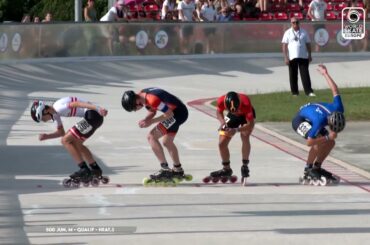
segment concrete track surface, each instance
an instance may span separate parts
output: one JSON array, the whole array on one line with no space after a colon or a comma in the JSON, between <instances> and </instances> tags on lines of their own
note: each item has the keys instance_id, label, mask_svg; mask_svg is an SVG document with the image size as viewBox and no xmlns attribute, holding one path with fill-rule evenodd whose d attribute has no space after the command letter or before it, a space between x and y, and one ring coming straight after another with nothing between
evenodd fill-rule
<instances>
[{"instance_id":1,"label":"concrete track surface","mask_svg":"<svg viewBox=\"0 0 370 245\"><path fill-rule=\"evenodd\" d=\"M233 90L250 94L289 90L288 71L279 55L266 55L162 57L131 59L127 58L50 59L0 65L0 220L0 244L229 244L368 244L370 237L370 187L369 168L369 125L350 122L342 137L338 137L337 148L323 166L343 179L338 186L301 186L297 180L303 171L307 150L300 138L291 132L289 124L257 124L251 142L252 146L249 185L243 188L239 182L234 184L203 184L201 179L221 166L218 151L217 121L214 117L214 109L208 105L209 99ZM109 113L102 127L86 143L111 181L107 186L67 189L60 182L77 168L58 140L38 141L38 133L54 131L52 123L33 123L28 111L32 100L38 98L48 101L71 95L82 97L107 108ZM160 87L175 94L189 105L190 116L176 137L183 167L195 179L175 187L143 187L141 183L143 178L158 170L159 166L145 139L149 129L140 129L137 123L147 112L128 113L123 110L120 102L123 91L129 89L137 90L153 86ZM340 86L369 86L370 55L347 55L316 55L310 69L314 88L326 88L326 83L315 71L316 63L325 63ZM239 137L230 142L231 162L234 173L240 177L241 147ZM75 123L76 119L64 120L66 129Z\"/></svg>"}]
</instances>

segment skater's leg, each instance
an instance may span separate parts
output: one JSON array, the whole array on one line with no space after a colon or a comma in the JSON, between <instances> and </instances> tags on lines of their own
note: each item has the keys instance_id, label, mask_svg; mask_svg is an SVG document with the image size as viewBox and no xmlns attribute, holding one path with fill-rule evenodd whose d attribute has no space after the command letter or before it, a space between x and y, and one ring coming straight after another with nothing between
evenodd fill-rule
<instances>
[{"instance_id":1,"label":"skater's leg","mask_svg":"<svg viewBox=\"0 0 370 245\"><path fill-rule=\"evenodd\" d=\"M218 144L220 155L223 163L224 162L229 162L230 160L230 154L228 146L232 138L227 136L221 135L219 137L219 144Z\"/></svg>"},{"instance_id":2,"label":"skater's leg","mask_svg":"<svg viewBox=\"0 0 370 245\"><path fill-rule=\"evenodd\" d=\"M307 159L307 163L310 164L314 163L318 155L319 148L318 145L314 145L310 148Z\"/></svg>"},{"instance_id":3,"label":"skater's leg","mask_svg":"<svg viewBox=\"0 0 370 245\"><path fill-rule=\"evenodd\" d=\"M324 161L334 147L335 145L335 141L333 140L328 140L328 141L320 145L317 155L316 161L321 163L324 162Z\"/></svg>"},{"instance_id":4,"label":"skater's leg","mask_svg":"<svg viewBox=\"0 0 370 245\"><path fill-rule=\"evenodd\" d=\"M241 132L240 134L242 142L242 158L246 160L249 160L250 153L251 149L250 138L250 133L245 132Z\"/></svg>"},{"instance_id":5,"label":"skater's leg","mask_svg":"<svg viewBox=\"0 0 370 245\"><path fill-rule=\"evenodd\" d=\"M147 139L155 155L160 163L167 163L167 160L166 160L163 148L160 143L159 140L163 135L162 134L157 128L158 127L156 127L152 129L147 137Z\"/></svg>"},{"instance_id":6,"label":"skater's leg","mask_svg":"<svg viewBox=\"0 0 370 245\"><path fill-rule=\"evenodd\" d=\"M77 147L77 141L81 141L72 135L72 133L68 132L67 134L62 137L61 142L65 148L69 153L77 164L79 164L84 161L83 160L82 154Z\"/></svg>"},{"instance_id":7,"label":"skater's leg","mask_svg":"<svg viewBox=\"0 0 370 245\"><path fill-rule=\"evenodd\" d=\"M181 167L178 150L175 144L174 143L175 134L165 134L163 138L163 144L166 148L172 159L174 166L179 167Z\"/></svg>"}]
</instances>

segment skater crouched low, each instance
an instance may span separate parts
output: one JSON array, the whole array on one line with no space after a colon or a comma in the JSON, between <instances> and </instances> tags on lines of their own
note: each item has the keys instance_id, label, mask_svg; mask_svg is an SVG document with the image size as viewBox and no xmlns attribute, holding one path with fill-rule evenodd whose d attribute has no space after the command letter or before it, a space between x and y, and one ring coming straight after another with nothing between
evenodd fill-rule
<instances>
[{"instance_id":1,"label":"skater crouched low","mask_svg":"<svg viewBox=\"0 0 370 245\"><path fill-rule=\"evenodd\" d=\"M230 166L230 154L228 146L232 138L235 134L240 133L242 144L242 164L241 168L242 184L246 186L246 181L249 176L249 167L248 167L251 148L250 141L250 136L253 130L254 126L255 112L248 96L244 94L238 93L232 91L218 98L217 103L217 118L220 122L219 133L219 151L221 156L223 168L220 170L210 173L210 177L206 177L203 181L207 183L208 181L218 182L219 179L224 183L228 181L233 182L237 181L237 177L232 175L233 172ZM224 117L224 111L228 112Z\"/></svg>"},{"instance_id":2,"label":"skater crouched low","mask_svg":"<svg viewBox=\"0 0 370 245\"><path fill-rule=\"evenodd\" d=\"M339 183L339 179L332 174L321 167L323 162L334 147L337 134L345 128L344 108L338 88L336 84L328 73L327 68L323 65L319 65L318 70L325 79L332 92L333 98L333 103L327 103L323 102L317 103L310 103L302 106L297 114L292 121L292 127L298 134L306 139L306 143L310 148L303 176L300 179L301 184L326 185L332 183ZM325 126L329 126L328 130Z\"/></svg>"},{"instance_id":3,"label":"skater crouched low","mask_svg":"<svg viewBox=\"0 0 370 245\"><path fill-rule=\"evenodd\" d=\"M146 88L136 94L133 90L125 91L122 97L122 106L127 112L137 111L141 109L145 106L148 111L146 117L138 122L139 128L146 128L154 124L157 124L150 132L147 137L149 143L162 168L159 171L151 175L148 179L144 179L144 185L153 183L156 184L168 183L175 184L175 179L180 181L184 179L191 180L191 175L185 175L180 160L178 150L174 142L175 137L180 127L188 118L188 109L182 101L175 96L164 90L159 88ZM167 150L173 162L173 169L170 168L166 159L163 148L158 139L162 138L163 145ZM157 111L164 113L156 117Z\"/></svg>"},{"instance_id":4,"label":"skater crouched low","mask_svg":"<svg viewBox=\"0 0 370 245\"><path fill-rule=\"evenodd\" d=\"M90 150L82 143L87 139L103 124L103 117L107 115L108 111L105 109L89 102L76 97L65 97L58 100L52 105L47 105L44 101L38 100L33 102L30 112L33 120L37 122L46 122L52 120L55 122L57 130L51 134L43 133L38 136L40 141L61 137L62 137L61 142L66 149L80 168L78 171L70 175L70 178L63 181L64 186L68 187L73 186L77 187L81 182L85 185L89 185L90 180L93 185L98 185L100 179L104 184L109 181L106 177L102 178L102 171L94 159ZM82 119L66 133L64 129L61 117L81 117Z\"/></svg>"}]
</instances>

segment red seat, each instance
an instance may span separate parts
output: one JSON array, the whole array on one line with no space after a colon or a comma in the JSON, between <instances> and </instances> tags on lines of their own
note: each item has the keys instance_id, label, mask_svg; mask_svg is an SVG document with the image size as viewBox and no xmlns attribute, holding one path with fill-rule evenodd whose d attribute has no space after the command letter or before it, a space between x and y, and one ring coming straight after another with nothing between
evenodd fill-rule
<instances>
[{"instance_id":1,"label":"red seat","mask_svg":"<svg viewBox=\"0 0 370 245\"><path fill-rule=\"evenodd\" d=\"M337 18L337 16L335 12L327 12L326 15L326 20L336 20Z\"/></svg>"},{"instance_id":2,"label":"red seat","mask_svg":"<svg viewBox=\"0 0 370 245\"><path fill-rule=\"evenodd\" d=\"M288 16L286 12L276 12L274 15L274 19L277 20L288 20Z\"/></svg>"},{"instance_id":3,"label":"red seat","mask_svg":"<svg viewBox=\"0 0 370 245\"><path fill-rule=\"evenodd\" d=\"M149 4L144 6L144 10L148 19L159 20L160 20L160 14L159 7L155 4Z\"/></svg>"},{"instance_id":4,"label":"red seat","mask_svg":"<svg viewBox=\"0 0 370 245\"><path fill-rule=\"evenodd\" d=\"M273 15L270 13L262 13L260 16L260 20L263 21L269 21L273 20Z\"/></svg>"},{"instance_id":5,"label":"red seat","mask_svg":"<svg viewBox=\"0 0 370 245\"><path fill-rule=\"evenodd\" d=\"M339 3L341 4L334 5L334 10L339 12L340 11L346 7L347 7L347 4L345 3Z\"/></svg>"},{"instance_id":6,"label":"red seat","mask_svg":"<svg viewBox=\"0 0 370 245\"><path fill-rule=\"evenodd\" d=\"M332 3L330 1L327 5L327 7L326 11L332 11L334 8Z\"/></svg>"},{"instance_id":7,"label":"red seat","mask_svg":"<svg viewBox=\"0 0 370 245\"><path fill-rule=\"evenodd\" d=\"M291 18L295 17L296 18L299 20L303 20L304 18L303 14L300 12L291 12L289 16Z\"/></svg>"},{"instance_id":8,"label":"red seat","mask_svg":"<svg viewBox=\"0 0 370 245\"><path fill-rule=\"evenodd\" d=\"M290 3L292 4L288 4L287 9L288 11L293 12L299 12L301 10L301 6L300 8L299 4Z\"/></svg>"},{"instance_id":9,"label":"red seat","mask_svg":"<svg viewBox=\"0 0 370 245\"><path fill-rule=\"evenodd\" d=\"M283 5L279 4L273 4L271 7L271 11L274 12L280 12L285 10L285 7Z\"/></svg>"}]
</instances>

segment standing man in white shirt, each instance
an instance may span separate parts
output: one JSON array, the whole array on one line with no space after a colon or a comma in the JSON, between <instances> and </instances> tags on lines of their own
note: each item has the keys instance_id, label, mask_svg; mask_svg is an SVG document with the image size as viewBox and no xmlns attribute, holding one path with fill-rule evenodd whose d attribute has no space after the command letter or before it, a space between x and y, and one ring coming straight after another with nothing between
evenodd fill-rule
<instances>
[{"instance_id":1,"label":"standing man in white shirt","mask_svg":"<svg viewBox=\"0 0 370 245\"><path fill-rule=\"evenodd\" d=\"M292 95L295 96L299 95L298 84L298 67L300 72L302 82L305 93L308 96L315 96L315 95L311 86L311 81L309 71L309 64L312 60L311 53L311 41L309 36L307 32L299 26L299 22L296 17L291 18L291 23L292 27L285 31L282 41L282 50L284 55L285 63L289 66L289 70L290 86Z\"/></svg>"},{"instance_id":2,"label":"standing man in white shirt","mask_svg":"<svg viewBox=\"0 0 370 245\"><path fill-rule=\"evenodd\" d=\"M180 21L184 22L199 21L198 16L197 18L196 8L195 4L193 0L182 0L178 5L178 17Z\"/></svg>"}]
</instances>

